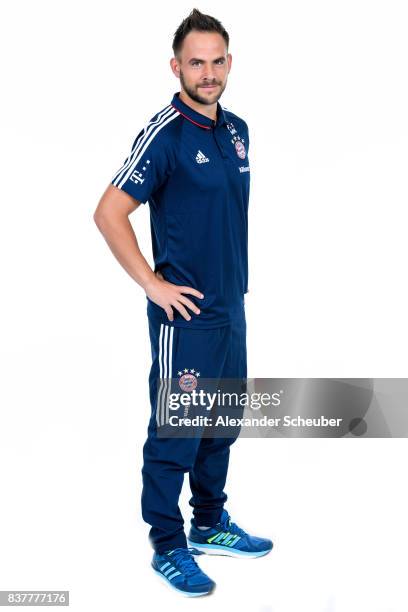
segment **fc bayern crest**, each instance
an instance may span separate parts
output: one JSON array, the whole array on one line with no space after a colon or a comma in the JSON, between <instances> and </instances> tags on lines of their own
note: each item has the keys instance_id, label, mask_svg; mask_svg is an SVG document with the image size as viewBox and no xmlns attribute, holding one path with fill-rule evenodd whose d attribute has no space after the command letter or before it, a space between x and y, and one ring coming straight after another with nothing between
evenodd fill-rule
<instances>
[{"instance_id":1,"label":"fc bayern crest","mask_svg":"<svg viewBox=\"0 0 408 612\"><path fill-rule=\"evenodd\" d=\"M179 385L182 390L187 392L191 392L196 388L198 383L197 379L201 374L193 369L189 370L187 368L183 371L178 372L179 377Z\"/></svg>"},{"instance_id":2,"label":"fc bayern crest","mask_svg":"<svg viewBox=\"0 0 408 612\"><path fill-rule=\"evenodd\" d=\"M246 152L245 147L242 141L240 140L236 140L235 143L235 147L237 154L240 159L245 159L246 155Z\"/></svg>"}]
</instances>

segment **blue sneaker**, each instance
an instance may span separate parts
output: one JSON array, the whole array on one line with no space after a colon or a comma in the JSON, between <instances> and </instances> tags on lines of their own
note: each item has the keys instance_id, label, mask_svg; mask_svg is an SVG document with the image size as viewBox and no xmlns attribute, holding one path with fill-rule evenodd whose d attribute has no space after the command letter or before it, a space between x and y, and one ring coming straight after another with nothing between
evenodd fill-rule
<instances>
[{"instance_id":1,"label":"blue sneaker","mask_svg":"<svg viewBox=\"0 0 408 612\"><path fill-rule=\"evenodd\" d=\"M200 551L207 554L224 555L234 557L247 557L251 558L263 556L271 551L273 544L271 540L252 536L247 533L232 522L228 512L224 509L220 518L220 522L206 530L202 530L198 529L194 517L191 521L191 527L188 539L188 544Z\"/></svg>"},{"instance_id":2,"label":"blue sneaker","mask_svg":"<svg viewBox=\"0 0 408 612\"><path fill-rule=\"evenodd\" d=\"M158 576L169 586L173 589L186 596L193 597L206 595L212 592L215 587L215 583L201 570L192 555L201 553L192 549L179 547L165 552L161 554L154 553L151 565Z\"/></svg>"}]
</instances>

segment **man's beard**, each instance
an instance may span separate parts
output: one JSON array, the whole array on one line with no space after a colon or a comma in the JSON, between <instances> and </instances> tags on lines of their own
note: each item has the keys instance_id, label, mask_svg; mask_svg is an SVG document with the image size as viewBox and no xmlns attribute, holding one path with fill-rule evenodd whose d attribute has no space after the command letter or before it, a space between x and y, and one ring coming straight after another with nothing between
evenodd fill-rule
<instances>
[{"instance_id":1,"label":"man's beard","mask_svg":"<svg viewBox=\"0 0 408 612\"><path fill-rule=\"evenodd\" d=\"M180 81L183 88L191 99L198 103L210 105L218 101L226 87L226 83L222 86L219 85L219 83L213 83L219 86L217 90L214 91L215 98L210 98L206 96L202 96L197 92L195 88L189 87L186 83L182 72L180 69Z\"/></svg>"}]
</instances>

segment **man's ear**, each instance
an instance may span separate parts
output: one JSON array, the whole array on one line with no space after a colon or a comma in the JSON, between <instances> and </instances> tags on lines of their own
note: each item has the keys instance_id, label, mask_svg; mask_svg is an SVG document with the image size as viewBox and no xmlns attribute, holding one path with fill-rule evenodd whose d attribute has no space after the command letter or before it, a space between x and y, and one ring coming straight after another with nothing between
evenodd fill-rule
<instances>
[{"instance_id":1,"label":"man's ear","mask_svg":"<svg viewBox=\"0 0 408 612\"><path fill-rule=\"evenodd\" d=\"M174 57L170 59L170 66L175 76L179 77L180 73L180 69L177 62L176 57L175 59Z\"/></svg>"},{"instance_id":2,"label":"man's ear","mask_svg":"<svg viewBox=\"0 0 408 612\"><path fill-rule=\"evenodd\" d=\"M229 71L231 70L232 62L232 56L229 52L227 55L227 59L229 67Z\"/></svg>"}]
</instances>

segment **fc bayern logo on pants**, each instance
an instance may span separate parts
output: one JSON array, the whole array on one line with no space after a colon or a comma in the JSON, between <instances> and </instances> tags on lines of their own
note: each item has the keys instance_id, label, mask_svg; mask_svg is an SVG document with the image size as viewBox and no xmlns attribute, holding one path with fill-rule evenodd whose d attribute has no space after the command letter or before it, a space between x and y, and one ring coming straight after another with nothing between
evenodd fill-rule
<instances>
[{"instance_id":1,"label":"fc bayern logo on pants","mask_svg":"<svg viewBox=\"0 0 408 612\"><path fill-rule=\"evenodd\" d=\"M179 372L179 385L182 390L187 392L191 392L193 390L197 387L197 378L195 374L200 374L191 369L189 373L186 369L184 372Z\"/></svg>"}]
</instances>

